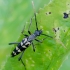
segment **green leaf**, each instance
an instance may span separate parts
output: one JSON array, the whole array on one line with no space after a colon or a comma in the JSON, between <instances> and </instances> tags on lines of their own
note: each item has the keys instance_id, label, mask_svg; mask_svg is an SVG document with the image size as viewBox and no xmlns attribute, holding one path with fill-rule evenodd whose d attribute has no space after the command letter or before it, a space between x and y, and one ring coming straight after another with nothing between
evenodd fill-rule
<instances>
[{"instance_id":1,"label":"green leaf","mask_svg":"<svg viewBox=\"0 0 70 70\"><path fill-rule=\"evenodd\" d=\"M55 0L51 1L48 5L46 4L42 9L41 7L37 13L37 20L39 29L42 29L44 33L53 37L54 38L47 37L46 40L43 41L43 43L36 45L35 44L36 50L34 53L31 45L28 49L24 52L23 60L26 66L26 69L29 70L58 70L67 56L67 55L70 51L70 46L69 48L70 44L69 45L70 38L69 40L70 33L70 29L69 25L70 27L69 21L70 23L69 17L65 19L64 17L63 19L64 15L63 13L69 13L70 9L69 3L70 1L68 0L62 0L60 1L59 0ZM5 43L8 43L8 41L17 41L17 37L19 37L18 39L19 43L23 38L24 37L20 32L23 28L24 24L25 26L25 31L24 33L28 34L27 32L30 21L27 21L29 22L23 24L23 19L24 21L24 22L30 18L30 16L26 14L29 12L30 8L28 7L26 6L28 6L26 2L23 5L23 2L22 2L19 4L18 5L16 1L10 1L7 5L9 6L10 5L11 7L12 8L7 11L6 9L7 14L3 14L5 18L4 17L5 22L3 23L7 23L9 24L4 24L3 33L2 32L1 36L4 35L6 36L3 36L7 38L7 40L5 40ZM4 49L3 50L5 49L5 51L0 51L5 55L2 55L0 54L3 59L2 58L0 62L1 66L0 65L1 69L2 70L20 70L24 69L24 67L21 62L18 61L18 57L19 59L20 54L17 56L13 58L12 58L9 56L12 51L15 47L14 45L14 48L10 48L6 47L3 46ZM32 24L30 30L33 34L36 28L35 24L35 20L33 16L32 19ZM46 37L42 36L39 36L41 37L39 37L37 38L41 40ZM24 13L26 13L23 17L23 10L27 11ZM25 4L25 7L22 11L22 9ZM6 28L10 29L9 30L8 32ZM38 43L34 41L34 44ZM12 13L10 14L8 16L8 13ZM25 16L28 16L26 19ZM56 28L56 32L54 31ZM3 44L2 40L1 43L2 44ZM2 23L1 28L3 25ZM2 14L4 12L3 10ZM4 21L2 20L1 20L2 22ZM5 53L3 52L6 52L7 53ZM59 27L59 31L58 29ZM12 3L13 2L15 3ZM12 24L13 23L15 24ZM11 37L11 40L10 39Z\"/></svg>"}]
</instances>

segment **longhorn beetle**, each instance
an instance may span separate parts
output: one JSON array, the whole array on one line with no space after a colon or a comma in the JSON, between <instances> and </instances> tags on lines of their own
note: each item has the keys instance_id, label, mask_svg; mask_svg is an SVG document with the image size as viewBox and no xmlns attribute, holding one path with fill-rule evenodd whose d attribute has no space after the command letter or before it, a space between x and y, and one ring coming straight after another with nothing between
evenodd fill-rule
<instances>
[{"instance_id":1,"label":"longhorn beetle","mask_svg":"<svg viewBox=\"0 0 70 70\"><path fill-rule=\"evenodd\" d=\"M45 38L41 40L36 39L36 37L42 35L47 36L51 38L53 37L50 36L42 33L42 30L39 30L38 28L36 16L35 9L34 11L35 21L36 25L36 29L34 33L32 34L30 31L30 27L32 22L32 18L28 28L29 37L27 34L23 34L24 30L23 28L22 34L26 37L24 38L23 39L21 42L17 43L18 42L9 43L9 45L16 44L18 45L16 47L11 54L12 58L13 57L17 55L21 52L22 52L22 53L18 59L20 62L20 59L22 63L25 67L25 65L22 60L22 58L23 54L27 47L28 49L29 45L32 45L34 53L35 51L35 47L33 41L34 40L38 42L42 43L42 41L46 39L47 38ZM32 3L34 9L34 5L32 1ZM24 27L25 29L25 26Z\"/></svg>"}]
</instances>

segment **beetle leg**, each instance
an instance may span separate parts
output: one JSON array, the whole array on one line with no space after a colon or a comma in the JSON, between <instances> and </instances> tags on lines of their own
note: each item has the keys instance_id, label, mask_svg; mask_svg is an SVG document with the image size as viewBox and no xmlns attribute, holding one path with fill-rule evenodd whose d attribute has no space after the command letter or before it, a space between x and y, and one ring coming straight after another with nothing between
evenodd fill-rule
<instances>
[{"instance_id":1,"label":"beetle leg","mask_svg":"<svg viewBox=\"0 0 70 70\"><path fill-rule=\"evenodd\" d=\"M42 43L42 41L41 40L35 39L35 41L38 41L36 42Z\"/></svg>"},{"instance_id":2,"label":"beetle leg","mask_svg":"<svg viewBox=\"0 0 70 70\"><path fill-rule=\"evenodd\" d=\"M20 61L23 55L24 52L24 50L18 59Z\"/></svg>"},{"instance_id":3,"label":"beetle leg","mask_svg":"<svg viewBox=\"0 0 70 70\"><path fill-rule=\"evenodd\" d=\"M35 47L33 41L32 44L33 50L35 53Z\"/></svg>"},{"instance_id":4,"label":"beetle leg","mask_svg":"<svg viewBox=\"0 0 70 70\"><path fill-rule=\"evenodd\" d=\"M9 43L9 45L16 44L21 44L17 42L12 42L14 43Z\"/></svg>"},{"instance_id":5,"label":"beetle leg","mask_svg":"<svg viewBox=\"0 0 70 70\"><path fill-rule=\"evenodd\" d=\"M30 23L30 24L28 28L28 32L31 36L30 27L32 23L32 17Z\"/></svg>"}]
</instances>

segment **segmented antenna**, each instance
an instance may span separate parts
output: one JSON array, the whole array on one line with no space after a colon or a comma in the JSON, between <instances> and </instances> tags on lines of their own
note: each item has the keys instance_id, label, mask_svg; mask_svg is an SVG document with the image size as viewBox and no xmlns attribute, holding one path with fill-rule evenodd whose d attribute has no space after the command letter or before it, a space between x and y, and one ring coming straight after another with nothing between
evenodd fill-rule
<instances>
[{"instance_id":1,"label":"segmented antenna","mask_svg":"<svg viewBox=\"0 0 70 70\"><path fill-rule=\"evenodd\" d=\"M21 33L23 34L24 32L25 26L25 24Z\"/></svg>"},{"instance_id":2,"label":"segmented antenna","mask_svg":"<svg viewBox=\"0 0 70 70\"><path fill-rule=\"evenodd\" d=\"M35 14L36 12L35 11L34 2L32 0L32 4L34 11Z\"/></svg>"},{"instance_id":3,"label":"segmented antenna","mask_svg":"<svg viewBox=\"0 0 70 70\"><path fill-rule=\"evenodd\" d=\"M32 3L34 11L35 18L36 26L37 31L38 30L37 19L36 18L36 14L34 6L34 2L32 0Z\"/></svg>"}]
</instances>

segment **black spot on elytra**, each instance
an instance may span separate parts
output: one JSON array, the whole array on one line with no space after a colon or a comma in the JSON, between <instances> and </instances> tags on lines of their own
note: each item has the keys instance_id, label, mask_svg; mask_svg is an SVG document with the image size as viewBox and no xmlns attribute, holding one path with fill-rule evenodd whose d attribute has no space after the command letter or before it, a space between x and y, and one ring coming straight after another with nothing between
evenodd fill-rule
<instances>
[{"instance_id":1,"label":"black spot on elytra","mask_svg":"<svg viewBox=\"0 0 70 70\"><path fill-rule=\"evenodd\" d=\"M58 29L59 31L59 26Z\"/></svg>"},{"instance_id":2,"label":"black spot on elytra","mask_svg":"<svg viewBox=\"0 0 70 70\"><path fill-rule=\"evenodd\" d=\"M51 12L46 12L46 16L47 15L51 14Z\"/></svg>"},{"instance_id":3,"label":"black spot on elytra","mask_svg":"<svg viewBox=\"0 0 70 70\"><path fill-rule=\"evenodd\" d=\"M50 53L50 50L49 51Z\"/></svg>"},{"instance_id":4,"label":"black spot on elytra","mask_svg":"<svg viewBox=\"0 0 70 70\"><path fill-rule=\"evenodd\" d=\"M65 30L64 31L65 33Z\"/></svg>"},{"instance_id":5,"label":"black spot on elytra","mask_svg":"<svg viewBox=\"0 0 70 70\"><path fill-rule=\"evenodd\" d=\"M63 19L64 18L65 19L69 17L69 14L65 13L63 13L64 15Z\"/></svg>"},{"instance_id":6,"label":"black spot on elytra","mask_svg":"<svg viewBox=\"0 0 70 70\"><path fill-rule=\"evenodd\" d=\"M47 16L47 11L46 14Z\"/></svg>"},{"instance_id":7,"label":"black spot on elytra","mask_svg":"<svg viewBox=\"0 0 70 70\"><path fill-rule=\"evenodd\" d=\"M48 13L51 14L51 12Z\"/></svg>"},{"instance_id":8,"label":"black spot on elytra","mask_svg":"<svg viewBox=\"0 0 70 70\"><path fill-rule=\"evenodd\" d=\"M53 29L53 30L56 34L57 30L54 28Z\"/></svg>"},{"instance_id":9,"label":"black spot on elytra","mask_svg":"<svg viewBox=\"0 0 70 70\"><path fill-rule=\"evenodd\" d=\"M70 5L69 3L68 5Z\"/></svg>"}]
</instances>

